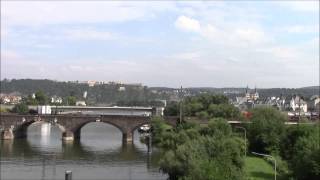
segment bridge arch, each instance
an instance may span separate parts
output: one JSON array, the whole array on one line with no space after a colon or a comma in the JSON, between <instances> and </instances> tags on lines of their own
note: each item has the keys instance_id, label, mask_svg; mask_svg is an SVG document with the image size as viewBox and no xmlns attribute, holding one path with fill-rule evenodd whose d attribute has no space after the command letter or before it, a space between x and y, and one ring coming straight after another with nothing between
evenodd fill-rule
<instances>
[{"instance_id":1,"label":"bridge arch","mask_svg":"<svg viewBox=\"0 0 320 180\"><path fill-rule=\"evenodd\" d=\"M81 138L81 131L83 127L91 123L97 123L95 122L102 123L110 125L115 128L119 130L122 134L124 133L124 129L117 124L112 122L106 121L101 121L101 119L98 119L94 120L88 120L84 122L83 122L77 126L73 129L74 137L74 138L79 139Z\"/></svg>"},{"instance_id":2,"label":"bridge arch","mask_svg":"<svg viewBox=\"0 0 320 180\"><path fill-rule=\"evenodd\" d=\"M27 136L28 127L29 127L32 125L45 123L49 123L57 125L61 132L65 132L66 130L64 126L49 119L43 119L38 117L32 116L21 116L21 121L15 121L17 122L13 125L11 125L10 129L12 129L12 134L14 138L26 138Z\"/></svg>"},{"instance_id":3,"label":"bridge arch","mask_svg":"<svg viewBox=\"0 0 320 180\"><path fill-rule=\"evenodd\" d=\"M23 115L9 114L5 115L1 114L0 125L3 133L1 133L3 139L12 139L18 137L25 137L26 133L27 127L34 123L38 121L49 122L57 124L63 133L61 138L64 140L73 140L80 137L81 128L87 124L91 122L101 122L109 124L117 128L122 132L123 140L125 142L133 142L133 131L139 127L144 124L149 124L151 120L151 116L135 115L87 115L81 114L59 115ZM13 130L17 132L17 136L14 136Z\"/></svg>"}]
</instances>

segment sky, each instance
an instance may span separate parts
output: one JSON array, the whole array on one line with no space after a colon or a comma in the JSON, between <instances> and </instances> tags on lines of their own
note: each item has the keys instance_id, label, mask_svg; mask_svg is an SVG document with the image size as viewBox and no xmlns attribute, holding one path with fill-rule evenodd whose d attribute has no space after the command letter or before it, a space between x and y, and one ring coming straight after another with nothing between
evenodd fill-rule
<instances>
[{"instance_id":1,"label":"sky","mask_svg":"<svg viewBox=\"0 0 320 180\"><path fill-rule=\"evenodd\" d=\"M131 2L125 1L44 1L7 1L1 1L1 78L16 79L28 78L37 79L49 79L61 81L85 80L112 81L121 81L125 83L142 83L148 86L185 87L256 87L260 88L287 87L292 88L319 85L319 1L182 1L178 2L170 1L154 1L150 2L142 1Z\"/></svg>"}]
</instances>

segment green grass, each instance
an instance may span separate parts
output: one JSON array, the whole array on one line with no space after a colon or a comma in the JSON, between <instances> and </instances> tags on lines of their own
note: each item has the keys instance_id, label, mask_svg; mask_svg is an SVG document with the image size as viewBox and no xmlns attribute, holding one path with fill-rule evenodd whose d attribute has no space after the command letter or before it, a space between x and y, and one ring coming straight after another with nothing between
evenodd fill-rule
<instances>
[{"instance_id":1,"label":"green grass","mask_svg":"<svg viewBox=\"0 0 320 180\"><path fill-rule=\"evenodd\" d=\"M262 158L259 157L249 156L245 159L245 169L248 179L249 180L273 180L274 178L274 172L273 167Z\"/></svg>"}]
</instances>

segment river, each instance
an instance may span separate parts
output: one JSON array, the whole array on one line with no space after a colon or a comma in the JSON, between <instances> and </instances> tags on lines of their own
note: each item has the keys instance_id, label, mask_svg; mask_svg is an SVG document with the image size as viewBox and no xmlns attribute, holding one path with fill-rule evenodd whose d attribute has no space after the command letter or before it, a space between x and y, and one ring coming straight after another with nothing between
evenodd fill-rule
<instances>
[{"instance_id":1,"label":"river","mask_svg":"<svg viewBox=\"0 0 320 180\"><path fill-rule=\"evenodd\" d=\"M122 145L122 133L116 128L105 123L96 122L88 124L82 128L80 141L71 143L63 143L61 140L61 132L59 128L55 126L31 125L28 129L28 137L25 139L16 139L12 141L0 141L1 145L1 165L0 174L1 180L11 179L36 180L41 180L48 179L53 180L64 179L66 169L72 171L72 180L109 179L142 179L154 180L167 179L167 175L160 173L157 164L159 157L159 152L153 147L152 154L148 153L147 146L139 141L140 136L137 130L134 134L134 141L133 145Z\"/></svg>"}]
</instances>

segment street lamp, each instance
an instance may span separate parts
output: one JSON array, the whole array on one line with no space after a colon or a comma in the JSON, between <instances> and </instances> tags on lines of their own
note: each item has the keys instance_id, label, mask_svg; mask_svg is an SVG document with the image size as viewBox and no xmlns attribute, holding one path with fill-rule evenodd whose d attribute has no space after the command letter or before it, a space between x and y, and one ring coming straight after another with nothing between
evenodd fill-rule
<instances>
[{"instance_id":1,"label":"street lamp","mask_svg":"<svg viewBox=\"0 0 320 180\"><path fill-rule=\"evenodd\" d=\"M276 180L276 160L273 156L266 154L259 153L253 152L251 153L253 154L261 156L270 157L274 160L274 180Z\"/></svg>"},{"instance_id":2,"label":"street lamp","mask_svg":"<svg viewBox=\"0 0 320 180\"><path fill-rule=\"evenodd\" d=\"M246 156L247 147L246 138L246 129L243 127L237 126L234 128L236 128L244 130L244 136L245 150L245 158Z\"/></svg>"}]
</instances>

